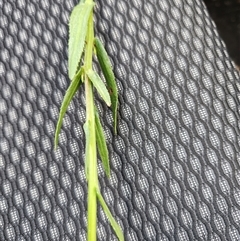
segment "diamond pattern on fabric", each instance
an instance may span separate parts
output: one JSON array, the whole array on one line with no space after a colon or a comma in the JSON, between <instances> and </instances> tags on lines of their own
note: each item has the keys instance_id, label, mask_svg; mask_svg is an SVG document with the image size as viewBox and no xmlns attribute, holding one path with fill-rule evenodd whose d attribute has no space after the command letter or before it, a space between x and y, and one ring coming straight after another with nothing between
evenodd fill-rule
<instances>
[{"instance_id":1,"label":"diamond pattern on fabric","mask_svg":"<svg viewBox=\"0 0 240 241\"><path fill-rule=\"evenodd\" d=\"M111 179L107 179L100 164L99 167L100 183L104 198L124 231L126 240L239 240L240 182L239 95L240 97L239 73L235 70L215 27L202 1L178 0L146 1L112 1L97 1L95 11L95 32L104 43L112 61L117 79L120 100L118 135L113 135L111 111L103 105L100 99L96 99L104 125L111 159ZM71 104L64 120L59 142L59 148L54 152L53 143L55 127L61 102L69 82L67 75L67 53L68 21L70 12L77 1L33 1L18 0L14 1L0 1L0 211L0 240L86 240L86 230L87 226L86 211L87 189L84 170L84 134L82 126L85 120L85 102L82 89ZM98 211L98 240L117 240L102 210Z\"/></svg>"}]
</instances>

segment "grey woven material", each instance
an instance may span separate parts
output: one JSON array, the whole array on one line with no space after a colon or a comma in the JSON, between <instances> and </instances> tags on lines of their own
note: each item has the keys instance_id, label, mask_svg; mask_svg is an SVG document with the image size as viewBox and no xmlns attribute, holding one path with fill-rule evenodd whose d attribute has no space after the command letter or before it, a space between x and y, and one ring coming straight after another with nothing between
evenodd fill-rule
<instances>
[{"instance_id":1,"label":"grey woven material","mask_svg":"<svg viewBox=\"0 0 240 241\"><path fill-rule=\"evenodd\" d=\"M233 66L202 1L183 0L139 1L96 1L95 15L96 21L95 31L104 43L113 63L119 89L119 115L118 136L113 136L111 112L98 98L97 102L104 125L111 158L111 179L107 179L100 164L99 173L103 196L123 229L126 240L240 240L240 185L239 93L239 75ZM87 188L84 171L84 134L82 126L85 120L84 88L75 97L65 117L58 149L53 151L54 132L62 99L69 84L67 73L67 55L68 21L70 12L77 1L70 0L40 1L24 0L6 1L0 0L0 209L0 240L86 240L86 210ZM98 211L98 240L117 240L102 210Z\"/></svg>"}]
</instances>

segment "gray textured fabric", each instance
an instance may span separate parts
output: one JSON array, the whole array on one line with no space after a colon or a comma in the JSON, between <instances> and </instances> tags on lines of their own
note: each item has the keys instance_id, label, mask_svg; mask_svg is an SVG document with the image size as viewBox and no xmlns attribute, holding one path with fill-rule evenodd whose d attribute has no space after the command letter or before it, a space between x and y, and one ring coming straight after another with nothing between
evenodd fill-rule
<instances>
[{"instance_id":1,"label":"gray textured fabric","mask_svg":"<svg viewBox=\"0 0 240 241\"><path fill-rule=\"evenodd\" d=\"M239 240L240 210L240 185L239 92L239 75L233 66L202 1L195 0L103 1L96 1L96 34L103 40L113 63L119 89L120 101L118 135L113 136L111 112L101 101L97 101L103 121L111 157L111 178L107 180L100 165L99 170L102 193L116 218L124 230L126 240L132 241L139 240ZM0 0L0 204L0 240L86 240L86 207L87 189L84 171L84 134L82 126L85 120L83 88L71 104L64 121L58 149L53 151L54 131L62 98L69 83L67 75L67 57L68 19L71 10L77 1L50 0L32 1L21 0L7 1ZM98 236L99 240L116 240L115 236L103 212L99 209Z\"/></svg>"}]
</instances>

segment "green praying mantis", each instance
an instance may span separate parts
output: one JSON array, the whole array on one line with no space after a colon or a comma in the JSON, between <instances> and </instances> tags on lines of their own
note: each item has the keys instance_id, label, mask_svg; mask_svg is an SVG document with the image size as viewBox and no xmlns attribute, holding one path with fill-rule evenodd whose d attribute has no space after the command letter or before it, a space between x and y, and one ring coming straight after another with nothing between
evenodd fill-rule
<instances>
[{"instance_id":1,"label":"green praying mantis","mask_svg":"<svg viewBox=\"0 0 240 241\"><path fill-rule=\"evenodd\" d=\"M114 131L116 134L117 124L118 92L116 83L110 60L104 47L100 40L95 37L94 32L93 12L94 4L93 0L85 0L76 5L72 11L69 22L69 52L68 71L71 82L63 99L56 128L54 144L56 149L58 144L58 140L64 116L71 101L76 93L83 84L85 88L86 110L86 121L83 127L86 139L85 158L85 170L88 187L88 216L87 241L95 241L97 238L97 200L100 203L116 235L120 241L124 241L124 237L121 228L112 215L100 191L97 168L97 150L102 161L102 164L106 174L109 178L110 174L109 155L102 125L94 101L93 90L95 89L106 104L112 108ZM105 83L93 68L93 57L95 54L104 77Z\"/></svg>"}]
</instances>

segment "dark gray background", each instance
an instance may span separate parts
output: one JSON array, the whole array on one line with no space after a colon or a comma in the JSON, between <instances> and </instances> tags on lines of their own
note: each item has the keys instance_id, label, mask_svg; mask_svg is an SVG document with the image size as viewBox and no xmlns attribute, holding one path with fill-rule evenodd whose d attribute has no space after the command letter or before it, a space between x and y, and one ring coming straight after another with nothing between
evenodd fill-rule
<instances>
[{"instance_id":1,"label":"dark gray background","mask_svg":"<svg viewBox=\"0 0 240 241\"><path fill-rule=\"evenodd\" d=\"M218 30L221 37L224 41L227 47L227 49L231 57L237 65L240 70L240 0L204 0L205 3L210 13L210 15L216 24Z\"/></svg>"},{"instance_id":2,"label":"dark gray background","mask_svg":"<svg viewBox=\"0 0 240 241\"><path fill-rule=\"evenodd\" d=\"M111 112L97 97L97 102L104 125L111 159L111 179L107 179L99 164L99 176L103 194L114 215L123 229L126 240L239 240L240 208L240 189L239 88L239 74L235 69L203 2L198 0L157 0L142 1L112 0L110 1L97 1L95 11L96 33L104 43L113 63L119 90L119 115L118 136L113 136ZM0 240L86 240L86 207L87 189L84 171L84 134L82 126L85 120L84 90L82 89L72 102L64 120L58 149L54 152L53 145L55 128L62 99L70 81L67 76L67 47L69 14L77 1L20 0L6 1L0 0L0 190ZM115 240L115 236L102 210L98 210L98 240Z\"/></svg>"}]
</instances>

